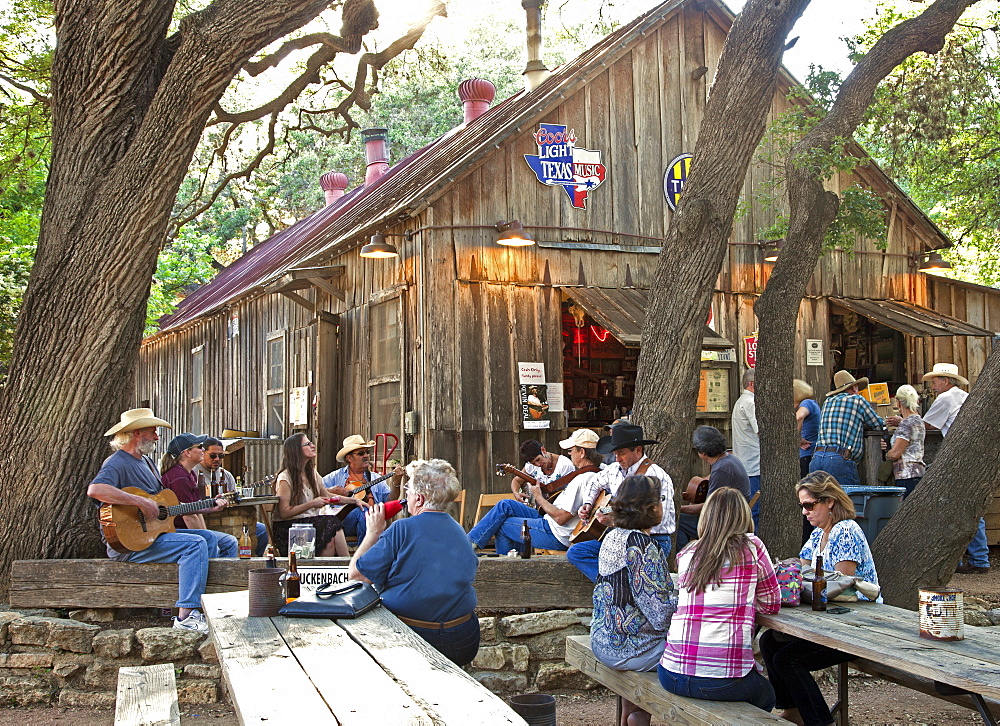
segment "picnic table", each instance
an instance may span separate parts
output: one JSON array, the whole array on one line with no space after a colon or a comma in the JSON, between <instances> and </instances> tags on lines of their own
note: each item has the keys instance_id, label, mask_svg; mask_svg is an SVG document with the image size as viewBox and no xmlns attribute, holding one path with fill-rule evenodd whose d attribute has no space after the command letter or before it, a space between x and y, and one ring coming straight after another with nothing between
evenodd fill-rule
<instances>
[{"instance_id":1,"label":"picnic table","mask_svg":"<svg viewBox=\"0 0 1000 726\"><path fill-rule=\"evenodd\" d=\"M363 724L524 724L523 720L502 700L440 654L382 606L355 620L300 619L280 617L249 617L247 591L202 595L203 608L233 706L242 724L303 722L313 726Z\"/></svg>"},{"instance_id":2,"label":"picnic table","mask_svg":"<svg viewBox=\"0 0 1000 726\"><path fill-rule=\"evenodd\" d=\"M783 609L774 615L757 614L757 622L761 625L857 656L859 660L838 668L838 704L833 708L840 724L848 724L847 670L849 666L979 711L985 723L993 725L997 723L990 710L1000 697L1000 634L989 627L965 627L965 639L960 641L943 641L924 639L919 636L918 613L889 605L867 602L831 603L830 607L841 604L850 609L848 613L813 612L808 605Z\"/></svg>"}]
</instances>

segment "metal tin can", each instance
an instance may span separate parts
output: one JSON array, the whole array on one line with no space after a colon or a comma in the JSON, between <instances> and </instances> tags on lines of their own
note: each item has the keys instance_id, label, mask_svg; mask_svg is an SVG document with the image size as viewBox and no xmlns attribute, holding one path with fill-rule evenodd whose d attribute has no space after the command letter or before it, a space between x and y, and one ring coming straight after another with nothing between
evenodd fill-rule
<instances>
[{"instance_id":1,"label":"metal tin can","mask_svg":"<svg viewBox=\"0 0 1000 726\"><path fill-rule=\"evenodd\" d=\"M919 619L920 637L934 640L955 641L964 639L964 609L963 590L945 587L929 588L919 589Z\"/></svg>"}]
</instances>

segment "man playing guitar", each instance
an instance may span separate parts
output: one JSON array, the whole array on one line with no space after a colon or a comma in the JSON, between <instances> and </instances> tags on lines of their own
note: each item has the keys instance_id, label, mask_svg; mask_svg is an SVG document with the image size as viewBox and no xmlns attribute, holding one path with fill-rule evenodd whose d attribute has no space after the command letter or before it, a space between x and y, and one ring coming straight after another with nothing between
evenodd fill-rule
<instances>
[{"instance_id":1,"label":"man playing guitar","mask_svg":"<svg viewBox=\"0 0 1000 726\"><path fill-rule=\"evenodd\" d=\"M530 531L532 547L541 549L566 550L569 545L569 538L578 520L575 513L582 503L584 493L590 490L592 480L598 475L591 469L602 460L595 450L599 437L590 429L578 429L570 438L560 442L561 447L570 451L575 472L580 472L569 481L553 502L549 502L540 483L529 485L530 494L538 510L521 501L500 500L469 533L469 538L475 547L482 548L495 536L497 553L505 554L512 549L519 549L523 546L522 529L526 522ZM524 444L533 444L526 453L534 451L536 446L541 450L536 459L547 454L538 442L530 440ZM527 448L522 445L522 456ZM553 465L552 470L558 470L558 465Z\"/></svg>"},{"instance_id":2,"label":"man playing guitar","mask_svg":"<svg viewBox=\"0 0 1000 726\"><path fill-rule=\"evenodd\" d=\"M593 511L594 504L602 490L609 491L613 497L626 477L642 473L660 481L663 517L659 525L652 528L651 537L659 543L665 553L669 553L671 548L671 537L676 527L673 484L671 479L663 469L649 460L645 454L645 447L659 442L645 439L642 427L623 422L612 426L610 435L601 438L595 450L604 455L614 453L616 461L591 480L591 488L584 496L584 502L578 512L581 519L588 520L592 515L611 527L611 515ZM600 540L591 540L574 544L567 551L567 559L579 568L593 583L597 581Z\"/></svg>"},{"instance_id":3,"label":"man playing guitar","mask_svg":"<svg viewBox=\"0 0 1000 726\"><path fill-rule=\"evenodd\" d=\"M530 439L523 442L520 447L519 452L524 465L524 472L535 479L541 485L547 484L575 470L573 463L565 456L549 452L545 448L538 440ZM522 478L515 476L511 482L511 489L518 500L524 503L530 503L532 498L526 483Z\"/></svg>"},{"instance_id":4,"label":"man playing guitar","mask_svg":"<svg viewBox=\"0 0 1000 726\"><path fill-rule=\"evenodd\" d=\"M370 469L370 451L374 446L374 441L367 441L360 435L355 434L344 439L342 448L337 453L337 461L344 462L345 466L326 475L323 479L323 485L340 496L353 496L354 491L371 481L372 475ZM399 499L403 469L397 466L389 483L383 482L377 483L365 492L363 501L371 505ZM364 538L367 528L364 509L357 507L344 516L343 523L345 535L357 537L359 542Z\"/></svg>"}]
</instances>

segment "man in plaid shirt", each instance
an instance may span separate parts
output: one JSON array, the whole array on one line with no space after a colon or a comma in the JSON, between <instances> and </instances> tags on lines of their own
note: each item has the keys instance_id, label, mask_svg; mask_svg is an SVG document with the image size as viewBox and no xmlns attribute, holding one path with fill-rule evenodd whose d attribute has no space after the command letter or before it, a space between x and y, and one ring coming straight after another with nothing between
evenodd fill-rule
<instances>
[{"instance_id":1,"label":"man in plaid shirt","mask_svg":"<svg viewBox=\"0 0 1000 726\"><path fill-rule=\"evenodd\" d=\"M828 400L823 407L819 430L809 471L825 471L833 475L842 486L860 484L857 464L862 460L864 452L864 430L884 427L884 421L879 417L870 403L857 393L868 386L868 378L855 379L847 370L840 370L834 376L835 389L826 394Z\"/></svg>"}]
</instances>

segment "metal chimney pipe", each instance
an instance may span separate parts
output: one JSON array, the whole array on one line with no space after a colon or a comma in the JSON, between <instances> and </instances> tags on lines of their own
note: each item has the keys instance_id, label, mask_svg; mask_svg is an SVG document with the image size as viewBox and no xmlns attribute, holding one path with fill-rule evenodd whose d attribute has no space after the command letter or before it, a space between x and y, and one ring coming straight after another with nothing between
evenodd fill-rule
<instances>
[{"instance_id":1,"label":"metal chimney pipe","mask_svg":"<svg viewBox=\"0 0 1000 726\"><path fill-rule=\"evenodd\" d=\"M327 172L321 176L320 183L321 187L324 191L327 206L331 205L343 196L349 184L349 180L347 176L340 172Z\"/></svg>"},{"instance_id":2,"label":"metal chimney pipe","mask_svg":"<svg viewBox=\"0 0 1000 726\"><path fill-rule=\"evenodd\" d=\"M527 63L524 72L526 90L530 91L538 86L551 75L541 59L541 6L545 0L522 0L522 6L526 12L527 22L526 26L527 36Z\"/></svg>"},{"instance_id":3,"label":"metal chimney pipe","mask_svg":"<svg viewBox=\"0 0 1000 726\"><path fill-rule=\"evenodd\" d=\"M485 79L473 78L464 81L459 85L458 95L463 104L464 116L464 123L467 124L474 120L487 111L491 103L494 99L496 90L494 84Z\"/></svg>"},{"instance_id":4,"label":"metal chimney pipe","mask_svg":"<svg viewBox=\"0 0 1000 726\"><path fill-rule=\"evenodd\" d=\"M363 141L365 146L366 164L365 186L371 185L385 174L389 170L387 144L388 133L386 128L369 128L361 131Z\"/></svg>"}]
</instances>

